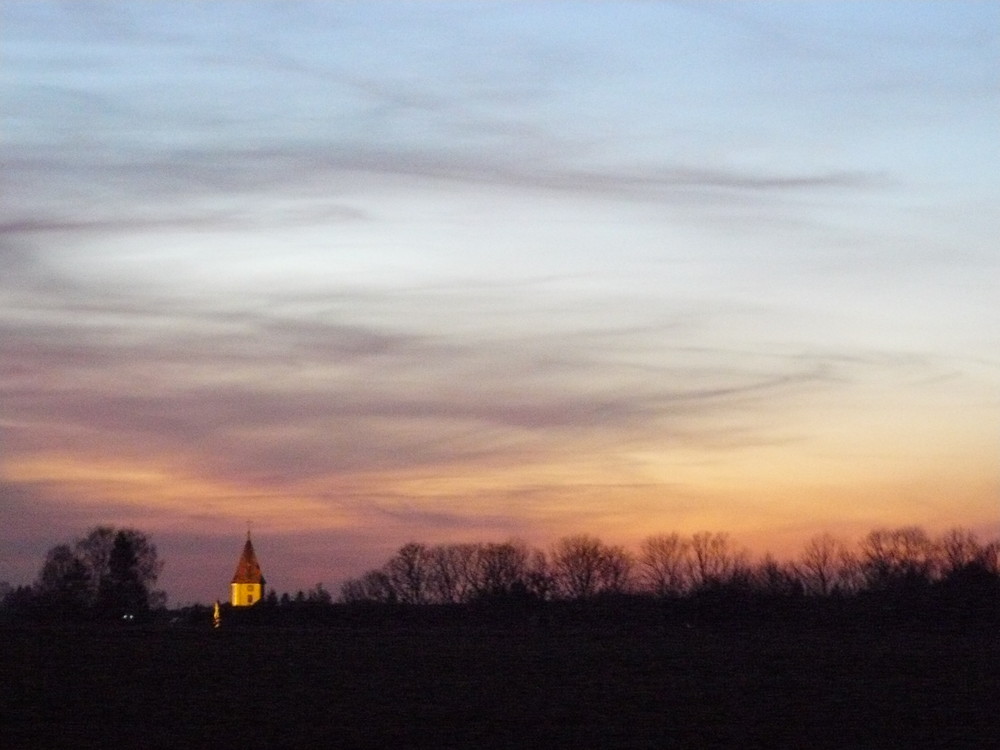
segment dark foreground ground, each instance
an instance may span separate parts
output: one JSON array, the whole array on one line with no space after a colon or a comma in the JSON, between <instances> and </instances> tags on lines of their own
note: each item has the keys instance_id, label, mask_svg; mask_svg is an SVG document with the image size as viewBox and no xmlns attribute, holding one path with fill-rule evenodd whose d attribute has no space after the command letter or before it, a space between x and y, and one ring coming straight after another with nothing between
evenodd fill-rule
<instances>
[{"instance_id":1,"label":"dark foreground ground","mask_svg":"<svg viewBox=\"0 0 1000 750\"><path fill-rule=\"evenodd\" d=\"M0 631L0 746L4 748L397 748L885 748L1000 748L1000 634L984 629L942 632L882 629L861 632L820 628L751 630L706 628L546 629L341 628L223 630L166 628L10 629Z\"/></svg>"}]
</instances>

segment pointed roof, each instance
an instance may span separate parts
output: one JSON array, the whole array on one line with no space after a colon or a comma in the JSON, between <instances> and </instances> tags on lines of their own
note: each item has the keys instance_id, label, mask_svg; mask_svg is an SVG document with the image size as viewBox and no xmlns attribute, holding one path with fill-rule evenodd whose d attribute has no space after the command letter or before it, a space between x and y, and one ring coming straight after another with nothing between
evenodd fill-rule
<instances>
[{"instance_id":1,"label":"pointed roof","mask_svg":"<svg viewBox=\"0 0 1000 750\"><path fill-rule=\"evenodd\" d=\"M231 583L243 583L264 584L265 582L248 532L247 539L245 544Z\"/></svg>"}]
</instances>

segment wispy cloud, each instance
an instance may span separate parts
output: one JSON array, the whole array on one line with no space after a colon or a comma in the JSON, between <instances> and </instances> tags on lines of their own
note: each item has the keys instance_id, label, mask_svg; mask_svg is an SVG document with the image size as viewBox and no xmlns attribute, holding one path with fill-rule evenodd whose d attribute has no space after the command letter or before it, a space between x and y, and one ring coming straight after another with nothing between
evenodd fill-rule
<instances>
[{"instance_id":1,"label":"wispy cloud","mask_svg":"<svg viewBox=\"0 0 1000 750\"><path fill-rule=\"evenodd\" d=\"M460 335L403 326L373 327L337 320L335 316L297 318L279 314L182 309L178 304L132 301L130 306L89 306L82 321L72 310L49 312L43 320L3 320L4 393L11 451L47 442L98 460L119 453L162 456L184 471L236 482L295 483L346 473L397 472L432 467L470 470L488 465L543 463L576 452L599 454L627 445L678 443L706 447L743 442L763 409L775 413L785 399L810 391L844 387L856 367L912 367L921 363L887 357L875 363L858 354L716 350L692 348L685 332L674 329L579 331L568 338L543 332L516 338ZM780 430L757 432L755 442L786 439ZM373 293L365 304L376 307L388 301ZM444 304L430 296L426 304Z\"/></svg>"}]
</instances>

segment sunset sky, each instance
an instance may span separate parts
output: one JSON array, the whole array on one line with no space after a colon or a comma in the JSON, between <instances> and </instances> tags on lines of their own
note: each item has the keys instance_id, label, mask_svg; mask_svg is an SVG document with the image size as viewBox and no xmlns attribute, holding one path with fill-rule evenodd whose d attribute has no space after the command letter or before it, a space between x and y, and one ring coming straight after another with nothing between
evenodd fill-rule
<instances>
[{"instance_id":1,"label":"sunset sky","mask_svg":"<svg viewBox=\"0 0 1000 750\"><path fill-rule=\"evenodd\" d=\"M1000 525L1000 3L420 2L12 2L0 5L0 581L30 583L50 547L104 523L148 531L167 564L161 582L173 604L224 598L250 521L263 572L278 592L338 583L382 563L401 543L520 539L542 548L569 533L588 532L626 547L655 532L725 531L754 551L790 555L820 531L853 540L875 527L917 524L934 533L958 525L995 538Z\"/></svg>"}]
</instances>

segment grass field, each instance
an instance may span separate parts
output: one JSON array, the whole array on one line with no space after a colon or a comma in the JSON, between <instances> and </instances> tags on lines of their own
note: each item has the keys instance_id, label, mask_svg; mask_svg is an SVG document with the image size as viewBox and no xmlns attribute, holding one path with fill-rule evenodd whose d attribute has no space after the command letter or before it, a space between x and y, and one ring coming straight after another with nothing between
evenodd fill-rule
<instances>
[{"instance_id":1,"label":"grass field","mask_svg":"<svg viewBox=\"0 0 1000 750\"><path fill-rule=\"evenodd\" d=\"M0 748L259 748L302 747L355 748L853 748L984 748L1000 746L1000 638L991 633L886 630L860 633L833 629L751 630L678 628L597 629L324 628L308 629L9 629L0 633L3 680L0 689Z\"/></svg>"}]
</instances>

